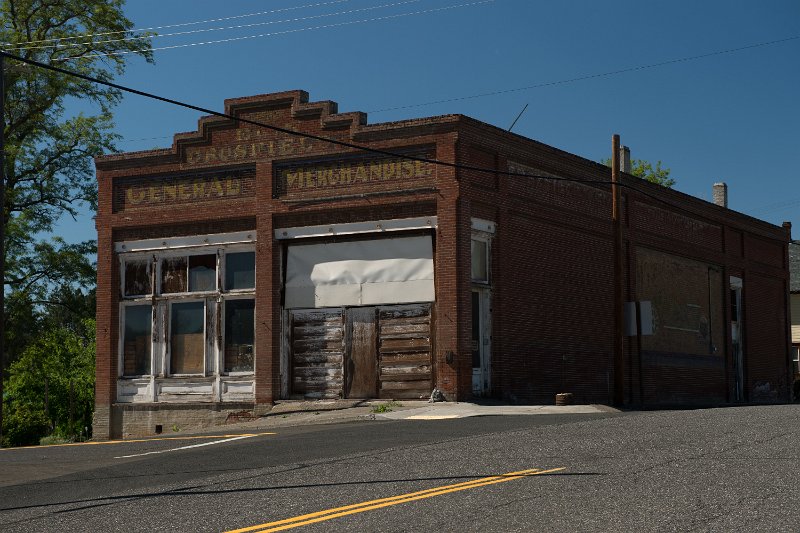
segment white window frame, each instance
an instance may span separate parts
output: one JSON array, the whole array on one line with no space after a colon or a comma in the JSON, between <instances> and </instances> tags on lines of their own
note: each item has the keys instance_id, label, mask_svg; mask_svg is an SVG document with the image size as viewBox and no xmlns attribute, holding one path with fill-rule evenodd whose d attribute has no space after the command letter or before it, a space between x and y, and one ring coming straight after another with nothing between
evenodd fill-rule
<instances>
[{"instance_id":1,"label":"white window frame","mask_svg":"<svg viewBox=\"0 0 800 533\"><path fill-rule=\"evenodd\" d=\"M161 377L237 376L250 376L255 374L255 345L254 350L254 367L252 371L224 373L224 336L225 327L224 302L228 299L255 299L257 279L254 263L254 284L252 288L228 290L224 287L226 258L227 253L256 252L256 231L224 235L194 236L160 240L137 241L114 244L118 254L120 278L119 294L118 377L126 379L140 379ZM171 328L172 304L203 301L204 317L203 331L204 339L203 374L171 374ZM188 287L188 256L215 254L217 272L214 290L163 294L161 288L161 260L182 257L187 257L187 291ZM151 351L150 374L124 376L124 353L125 307L133 305L150 305L156 312L151 326ZM151 294L125 296L125 264L132 261L149 261L151 273ZM218 346L215 338L208 340L208 323L210 319L221 325L222 345Z\"/></svg>"}]
</instances>

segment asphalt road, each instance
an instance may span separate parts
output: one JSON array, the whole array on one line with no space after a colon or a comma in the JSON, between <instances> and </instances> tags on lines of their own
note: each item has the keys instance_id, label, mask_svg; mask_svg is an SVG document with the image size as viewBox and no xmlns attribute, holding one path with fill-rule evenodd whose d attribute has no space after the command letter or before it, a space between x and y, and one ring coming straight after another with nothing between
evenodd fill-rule
<instances>
[{"instance_id":1,"label":"asphalt road","mask_svg":"<svg viewBox=\"0 0 800 533\"><path fill-rule=\"evenodd\" d=\"M368 421L335 425L276 428L272 434L237 434L78 446L0 450L0 531L227 531L258 526L247 531L691 531L800 531L800 405L699 410L583 415L500 416L428 421Z\"/></svg>"}]
</instances>

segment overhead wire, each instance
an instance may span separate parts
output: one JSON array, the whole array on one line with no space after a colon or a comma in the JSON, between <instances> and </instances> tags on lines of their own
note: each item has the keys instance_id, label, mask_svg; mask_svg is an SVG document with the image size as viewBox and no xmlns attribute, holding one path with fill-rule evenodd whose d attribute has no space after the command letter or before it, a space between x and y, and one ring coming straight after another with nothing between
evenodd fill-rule
<instances>
[{"instance_id":1,"label":"overhead wire","mask_svg":"<svg viewBox=\"0 0 800 533\"><path fill-rule=\"evenodd\" d=\"M460 8L492 3L497 0L480 0L472 2L445 6L412 12L389 15L379 17L314 26L252 35L174 45L113 52L107 52L87 54L56 59L60 61L66 61L84 58L118 56L149 51L169 50L174 49L224 43L297 33L307 31L332 28L364 23L388 20L411 16L433 13Z\"/></svg>"},{"instance_id":2,"label":"overhead wire","mask_svg":"<svg viewBox=\"0 0 800 533\"><path fill-rule=\"evenodd\" d=\"M582 183L593 185L614 185L612 181L597 180L580 178L570 178L548 175L535 175L524 173L505 171L456 163L380 149L309 133L297 131L209 109L101 79L22 57L0 50L0 55L30 65L110 87L122 91L226 119L267 129L285 134L314 140L359 151L390 157L426 163L458 170L552 181ZM692 211L624 181L619 181L617 185L628 188L675 209L697 215ZM671 192L678 194L685 194L675 191ZM687 194L689 198L697 199Z\"/></svg>"},{"instance_id":3,"label":"overhead wire","mask_svg":"<svg viewBox=\"0 0 800 533\"><path fill-rule=\"evenodd\" d=\"M572 78L541 83L528 86L509 89L505 89L489 92L419 103L367 111L369 113L378 113L426 106L505 94L571 83L644 70L678 63L685 62L767 46L800 39L800 35L748 45L696 55L667 60L649 64L630 67L599 73L584 75Z\"/></svg>"},{"instance_id":4,"label":"overhead wire","mask_svg":"<svg viewBox=\"0 0 800 533\"><path fill-rule=\"evenodd\" d=\"M97 40L35 46L30 47L14 48L13 50L68 49L74 47L140 40L147 38L157 38L181 36L206 32L239 29L304 21L339 16L368 11L400 6L423 1L424 0L405 0L400 2L371 6L336 12L313 15L288 19L268 21L222 27L208 28L153 35L138 35L116 39Z\"/></svg>"},{"instance_id":5,"label":"overhead wire","mask_svg":"<svg viewBox=\"0 0 800 533\"><path fill-rule=\"evenodd\" d=\"M331 0L329 1L276 9L245 14L229 16L197 21L134 29L84 34L73 36L28 41L23 44L34 44L46 42L52 42L71 39L85 38L99 36L114 35L137 32L146 32L155 30L189 26L244 18L315 7L319 7L328 5L345 3L352 0ZM10 45L14 43L3 43L6 45ZM13 48L13 50L19 50L22 48Z\"/></svg>"}]
</instances>

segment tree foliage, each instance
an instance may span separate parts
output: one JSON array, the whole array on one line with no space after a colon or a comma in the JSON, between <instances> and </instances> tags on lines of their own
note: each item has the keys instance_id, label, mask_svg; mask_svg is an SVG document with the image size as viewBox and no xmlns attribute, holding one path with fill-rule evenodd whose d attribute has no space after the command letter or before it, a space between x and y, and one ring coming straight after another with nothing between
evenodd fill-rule
<instances>
[{"instance_id":1,"label":"tree foliage","mask_svg":"<svg viewBox=\"0 0 800 533\"><path fill-rule=\"evenodd\" d=\"M9 414L4 421L4 435L10 445L22 445L37 444L40 438L52 433L67 438L74 438L87 433L86 428L90 428L94 403L95 333L95 320L87 319L80 323L78 330L60 327L47 330L25 349L20 358L10 366L5 398L6 409Z\"/></svg>"},{"instance_id":2,"label":"tree foliage","mask_svg":"<svg viewBox=\"0 0 800 533\"><path fill-rule=\"evenodd\" d=\"M660 160L656 162L655 166L645 160L635 159L631 161L631 170L630 174L643 179L649 182L664 186L670 188L676 183L675 179L669 177L671 172L669 168L664 168ZM611 164L611 159L606 159L601 162L610 168Z\"/></svg>"},{"instance_id":3,"label":"tree foliage","mask_svg":"<svg viewBox=\"0 0 800 533\"><path fill-rule=\"evenodd\" d=\"M60 341L76 348L58 352L64 357L85 358L86 354L68 343L77 342L70 335L86 336L83 318L94 315L93 302L95 240L75 244L52 236L59 220L66 216L77 217L84 209L96 210L97 196L92 157L114 150L118 136L113 131L112 110L123 98L119 90L11 59L4 58L4 153L5 199L1 209L5 230L3 255L5 268L0 268L6 302L4 308L5 342L8 357L0 357L0 377L4 364L12 364L15 387L28 371L31 385L49 371L31 364L33 354L47 356L45 346L55 347ZM60 67L109 82L124 72L128 59L137 55L152 63L151 33L133 32L133 23L123 13L124 0L0 0L0 42L5 53ZM16 421L32 419L29 435L37 434L38 404L13 399L8 420L3 420L4 409L0 409L0 427L20 428ZM50 420L63 430L63 391L54 395ZM54 377L53 385L58 392L63 383ZM71 368L66 360L59 363L64 368Z\"/></svg>"},{"instance_id":4,"label":"tree foliage","mask_svg":"<svg viewBox=\"0 0 800 533\"><path fill-rule=\"evenodd\" d=\"M6 58L4 83L5 95L5 159L6 195L3 215L6 226L5 252L8 264L3 283L12 290L32 291L66 280L82 283L86 277L86 264L81 264L82 255L94 253L93 243L70 245L60 240L43 241L42 237L52 232L55 223L64 215L77 216L82 206L96 207L96 188L91 157L116 149L111 110L122 99L120 91L60 73L31 66ZM135 53L152 62L149 34L130 38L133 23L123 14L123 0L3 0L0 6L0 39L9 53L48 64L52 64L107 81L123 73L129 53ZM84 100L92 114L67 114L67 105ZM65 257L69 259L64 268L51 269Z\"/></svg>"}]
</instances>

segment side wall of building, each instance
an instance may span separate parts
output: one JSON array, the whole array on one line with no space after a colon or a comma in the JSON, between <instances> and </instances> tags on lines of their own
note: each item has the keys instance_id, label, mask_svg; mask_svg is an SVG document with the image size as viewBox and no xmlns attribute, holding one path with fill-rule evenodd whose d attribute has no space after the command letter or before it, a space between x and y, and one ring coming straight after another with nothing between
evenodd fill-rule
<instances>
[{"instance_id":1,"label":"side wall of building","mask_svg":"<svg viewBox=\"0 0 800 533\"><path fill-rule=\"evenodd\" d=\"M623 175L623 248L626 303L652 312L630 320L631 327L645 334L625 336L623 390L626 405L673 405L787 401L790 384L788 376L787 235L784 230L706 202ZM613 317L610 171L606 167L528 140L517 139L488 125L467 121L458 138L461 159L479 166L538 177L462 172L458 175L464 190L462 203L473 215L497 222L492 269L494 280L492 288L494 395L508 400L524 402L552 402L557 392L572 392L580 402L612 403L613 379ZM743 280L740 323L732 324L732 278ZM739 378L731 330L741 326L743 365ZM738 394L737 379L743 380Z\"/></svg>"}]
</instances>

